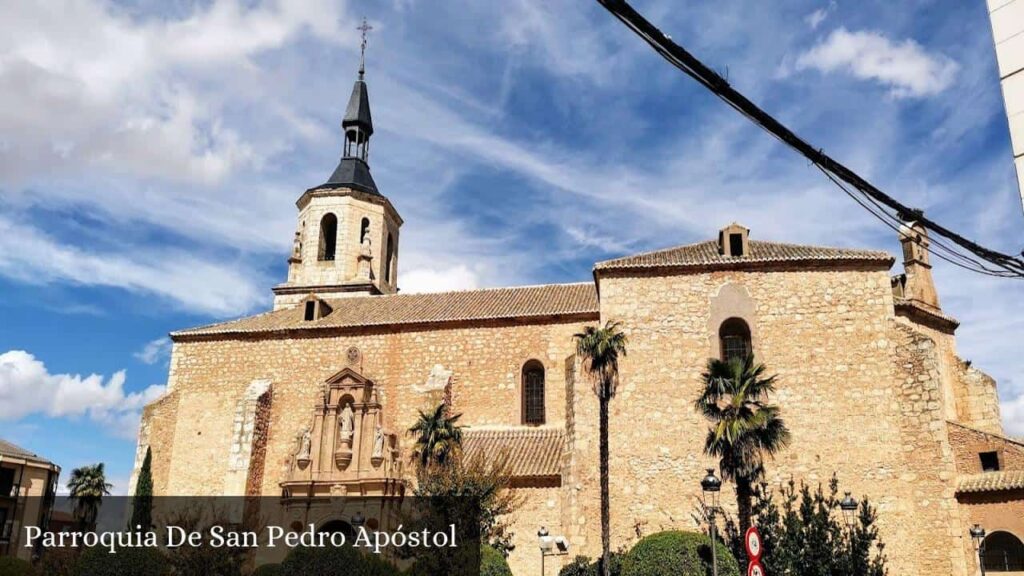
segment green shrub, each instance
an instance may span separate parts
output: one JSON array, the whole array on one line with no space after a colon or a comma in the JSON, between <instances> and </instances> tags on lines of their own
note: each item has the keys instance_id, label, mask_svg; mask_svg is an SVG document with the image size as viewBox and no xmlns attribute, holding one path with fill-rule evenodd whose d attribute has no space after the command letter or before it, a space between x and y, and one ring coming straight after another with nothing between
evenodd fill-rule
<instances>
[{"instance_id":1,"label":"green shrub","mask_svg":"<svg viewBox=\"0 0 1024 576\"><path fill-rule=\"evenodd\" d=\"M398 576L399 570L376 555L365 554L350 546L334 547L329 546L321 548L298 547L292 550L281 564L278 576Z\"/></svg>"},{"instance_id":2,"label":"green shrub","mask_svg":"<svg viewBox=\"0 0 1024 576\"><path fill-rule=\"evenodd\" d=\"M282 572L281 564L275 563L268 563L259 566L254 570L251 576L281 576Z\"/></svg>"},{"instance_id":3,"label":"green shrub","mask_svg":"<svg viewBox=\"0 0 1024 576\"><path fill-rule=\"evenodd\" d=\"M512 576L512 573L505 557L497 550L490 546L485 545L481 547L480 566L480 576Z\"/></svg>"},{"instance_id":4,"label":"green shrub","mask_svg":"<svg viewBox=\"0 0 1024 576\"><path fill-rule=\"evenodd\" d=\"M164 556L156 549L148 548L119 548L113 555L107 548L97 547L83 551L75 565L75 573L79 576L164 576L170 572L169 564Z\"/></svg>"},{"instance_id":5,"label":"green shrub","mask_svg":"<svg viewBox=\"0 0 1024 576\"><path fill-rule=\"evenodd\" d=\"M639 541L625 557L622 567L622 576L705 576L711 573L711 556L710 539L705 535L697 533L678 531L667 531L650 535ZM726 546L719 542L716 546L718 565L718 575L723 576L739 576L740 572L736 561Z\"/></svg>"},{"instance_id":6,"label":"green shrub","mask_svg":"<svg viewBox=\"0 0 1024 576\"><path fill-rule=\"evenodd\" d=\"M576 556L572 562L564 566L559 572L559 576L601 576L598 569L599 560L593 560L586 556ZM610 555L610 572L611 576L620 576L622 573L622 566L625 552L617 552L613 551Z\"/></svg>"},{"instance_id":7,"label":"green shrub","mask_svg":"<svg viewBox=\"0 0 1024 576\"><path fill-rule=\"evenodd\" d=\"M0 557L0 576L31 576L33 572L31 564L27 561L18 558L10 557Z\"/></svg>"}]
</instances>

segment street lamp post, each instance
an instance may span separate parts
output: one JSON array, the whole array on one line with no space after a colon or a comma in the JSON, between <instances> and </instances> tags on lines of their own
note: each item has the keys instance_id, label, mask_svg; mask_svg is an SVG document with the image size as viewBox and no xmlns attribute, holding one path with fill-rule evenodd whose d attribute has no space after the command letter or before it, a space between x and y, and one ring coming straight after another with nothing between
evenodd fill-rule
<instances>
[{"instance_id":1,"label":"street lamp post","mask_svg":"<svg viewBox=\"0 0 1024 576\"><path fill-rule=\"evenodd\" d=\"M541 553L541 576L545 576L545 564L546 552L550 549L552 540L546 527L542 526L537 534L539 541Z\"/></svg>"},{"instance_id":2,"label":"street lamp post","mask_svg":"<svg viewBox=\"0 0 1024 576\"><path fill-rule=\"evenodd\" d=\"M984 541L986 534L985 529L978 524L975 524L969 531L971 537L974 543L979 563L980 571L981 576L985 576L984 555Z\"/></svg>"},{"instance_id":3,"label":"street lamp post","mask_svg":"<svg viewBox=\"0 0 1024 576\"><path fill-rule=\"evenodd\" d=\"M858 503L852 496L850 492L846 492L844 498L840 501L839 505L842 511L846 525L852 531L855 525L856 519L856 512L858 507Z\"/></svg>"},{"instance_id":4,"label":"street lamp post","mask_svg":"<svg viewBox=\"0 0 1024 576\"><path fill-rule=\"evenodd\" d=\"M706 475L701 481L701 486L704 497L704 502L705 514L710 526L709 529L711 542L712 562L712 576L718 576L717 570L716 531L716 514L718 510L718 499L722 484L721 480L716 477L713 468L709 468Z\"/></svg>"},{"instance_id":5,"label":"street lamp post","mask_svg":"<svg viewBox=\"0 0 1024 576\"><path fill-rule=\"evenodd\" d=\"M562 556L569 553L569 542L562 536L551 536L546 527L542 526L537 533L541 555L541 576L545 575L545 560L547 556Z\"/></svg>"}]
</instances>

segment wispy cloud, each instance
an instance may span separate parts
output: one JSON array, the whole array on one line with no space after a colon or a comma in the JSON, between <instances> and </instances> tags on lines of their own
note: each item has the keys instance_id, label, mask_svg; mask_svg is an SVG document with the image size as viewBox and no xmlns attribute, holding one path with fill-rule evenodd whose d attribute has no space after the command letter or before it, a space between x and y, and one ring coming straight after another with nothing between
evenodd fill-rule
<instances>
[{"instance_id":1,"label":"wispy cloud","mask_svg":"<svg viewBox=\"0 0 1024 576\"><path fill-rule=\"evenodd\" d=\"M811 29L814 30L818 28L830 15L837 7L837 3L833 0L826 5L826 6L818 8L806 16L805 16L804 20Z\"/></svg>"},{"instance_id":2,"label":"wispy cloud","mask_svg":"<svg viewBox=\"0 0 1024 576\"><path fill-rule=\"evenodd\" d=\"M799 56L795 63L796 69L815 69L825 73L846 72L859 79L872 80L890 88L890 94L897 98L932 96L946 90L953 82L960 67L955 61L940 53L929 52L911 38L897 43L878 31L849 31L845 28L838 28L821 42Z\"/></svg>"},{"instance_id":3,"label":"wispy cloud","mask_svg":"<svg viewBox=\"0 0 1024 576\"><path fill-rule=\"evenodd\" d=\"M77 285L109 287L158 297L186 310L219 315L236 314L249 310L258 302L266 301L265 285L260 279L240 270L229 261L204 259L192 252L172 249L150 248L120 253L105 253L101 251L89 251L59 242L36 228L16 223L0 214L0 273L30 283L60 282Z\"/></svg>"},{"instance_id":4,"label":"wispy cloud","mask_svg":"<svg viewBox=\"0 0 1024 576\"><path fill-rule=\"evenodd\" d=\"M132 355L145 364L152 365L164 359L169 358L171 352L172 344L168 337L162 337L148 342L142 349Z\"/></svg>"}]
</instances>

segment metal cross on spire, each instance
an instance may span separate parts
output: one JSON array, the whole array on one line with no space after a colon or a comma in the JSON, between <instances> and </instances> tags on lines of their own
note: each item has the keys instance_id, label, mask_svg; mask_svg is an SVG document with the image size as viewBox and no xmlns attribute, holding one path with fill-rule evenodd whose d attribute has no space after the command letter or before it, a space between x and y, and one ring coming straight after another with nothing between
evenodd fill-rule
<instances>
[{"instance_id":1,"label":"metal cross on spire","mask_svg":"<svg viewBox=\"0 0 1024 576\"><path fill-rule=\"evenodd\" d=\"M361 31L362 35L361 46L361 55L359 71L359 79L362 80L364 76L365 68L365 51L367 44L367 32L373 29L367 22L366 18L364 17L360 26L356 28L356 29Z\"/></svg>"}]
</instances>

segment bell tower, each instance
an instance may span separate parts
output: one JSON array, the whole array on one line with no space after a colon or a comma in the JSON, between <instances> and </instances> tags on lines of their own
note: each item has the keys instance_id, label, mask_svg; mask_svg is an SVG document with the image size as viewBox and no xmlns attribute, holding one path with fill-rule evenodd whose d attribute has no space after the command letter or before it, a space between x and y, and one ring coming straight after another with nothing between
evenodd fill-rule
<instances>
[{"instance_id":1,"label":"bell tower","mask_svg":"<svg viewBox=\"0 0 1024 576\"><path fill-rule=\"evenodd\" d=\"M305 191L296 203L299 213L286 282L275 287L274 309L294 307L311 294L327 299L358 295L393 294L397 292L397 266L399 231L403 221L388 199L380 193L370 173L368 158L373 126L365 77L366 33L370 28L365 21L359 29L363 32L362 51L359 70L341 125L344 136L343 150L339 163L325 183Z\"/></svg>"}]
</instances>

